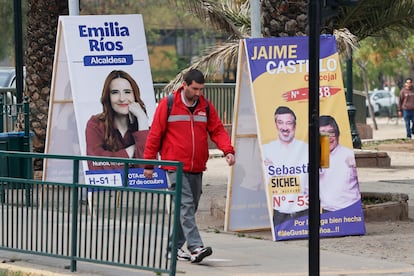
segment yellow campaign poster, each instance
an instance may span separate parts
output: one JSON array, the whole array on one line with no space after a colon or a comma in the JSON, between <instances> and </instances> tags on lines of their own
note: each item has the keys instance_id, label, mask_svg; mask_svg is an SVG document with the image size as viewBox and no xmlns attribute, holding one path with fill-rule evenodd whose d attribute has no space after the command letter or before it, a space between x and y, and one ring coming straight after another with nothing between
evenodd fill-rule
<instances>
[{"instance_id":1,"label":"yellow campaign poster","mask_svg":"<svg viewBox=\"0 0 414 276\"><path fill-rule=\"evenodd\" d=\"M309 156L308 132L309 128L308 109L309 92L308 87L309 68L308 53L308 37L286 37L285 38L245 39L244 50L247 56L252 88L252 97L257 117L258 141L261 153L269 212L272 222L272 232L275 240L295 239L308 237L308 226ZM320 233L322 237L366 234L354 154L347 111L339 58L337 51L335 38L331 36L321 36L320 45L320 90L318 91L320 100L320 132L329 136L330 146L330 168L320 169L321 228Z\"/></svg>"}]
</instances>

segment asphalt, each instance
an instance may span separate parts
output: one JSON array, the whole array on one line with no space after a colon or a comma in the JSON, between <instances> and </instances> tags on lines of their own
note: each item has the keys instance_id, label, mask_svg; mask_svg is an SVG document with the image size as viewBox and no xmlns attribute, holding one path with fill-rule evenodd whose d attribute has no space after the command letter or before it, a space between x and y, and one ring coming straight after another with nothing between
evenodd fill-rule
<instances>
[{"instance_id":1,"label":"asphalt","mask_svg":"<svg viewBox=\"0 0 414 276\"><path fill-rule=\"evenodd\" d=\"M192 264L188 262L178 261L176 275L239 276L311 275L309 271L309 251L306 243L276 242L266 239L259 239L246 235L213 231L201 231L204 243L213 246L213 255L207 258L198 264ZM71 272L64 267L68 265L68 260L4 251L0 251L0 271L18 272L22 275L38 276L43 275L109 275L156 275L152 272L78 262L77 272ZM330 250L320 250L320 275L414 275L414 265L409 259L398 261L389 261L366 256L345 254ZM407 193L410 198L414 198L414 183L411 183L412 173L403 166L396 166L394 176L381 176L381 169L358 169L361 191L367 191L402 192ZM374 131L374 140L380 140L405 137L404 126L402 121L383 119L378 120L379 129ZM216 158L209 163L209 169L205 176L210 180L213 175L221 177L222 183L215 184L226 187L227 183L226 177L228 170L217 155L221 155L216 151L212 151L211 155ZM383 178L394 177L394 181L396 175L410 185L402 185L399 191L394 184L391 191L386 189L391 185L382 185ZM414 163L414 155L406 153L404 161ZM401 154L393 154L391 158L391 163L397 162ZM356 237L355 242L360 242Z\"/></svg>"}]
</instances>

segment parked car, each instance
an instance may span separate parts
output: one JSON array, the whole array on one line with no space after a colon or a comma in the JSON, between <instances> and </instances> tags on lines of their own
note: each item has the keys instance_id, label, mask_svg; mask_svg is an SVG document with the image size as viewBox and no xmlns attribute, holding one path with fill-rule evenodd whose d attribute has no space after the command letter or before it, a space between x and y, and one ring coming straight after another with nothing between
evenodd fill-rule
<instances>
[{"instance_id":1,"label":"parked car","mask_svg":"<svg viewBox=\"0 0 414 276\"><path fill-rule=\"evenodd\" d=\"M397 98L394 94L394 93L387 90L377 90L373 91L369 91L368 94L369 95L373 110L374 114L375 115L379 115L394 116L397 112ZM367 116L369 116L368 101L366 98Z\"/></svg>"},{"instance_id":2,"label":"parked car","mask_svg":"<svg viewBox=\"0 0 414 276\"><path fill-rule=\"evenodd\" d=\"M0 88L16 88L16 78L15 67L0 67ZM26 69L27 68L23 67L23 85L25 85L24 78L25 80L26 73Z\"/></svg>"},{"instance_id":3,"label":"parked car","mask_svg":"<svg viewBox=\"0 0 414 276\"><path fill-rule=\"evenodd\" d=\"M16 78L15 67L0 67L0 88L16 88ZM16 93L15 89L7 90L2 89L0 93L3 98L3 102L6 104L16 104L17 102ZM24 66L23 68L23 79L24 79L26 75L26 71ZM25 82L23 80L23 86L25 86Z\"/></svg>"},{"instance_id":4,"label":"parked car","mask_svg":"<svg viewBox=\"0 0 414 276\"><path fill-rule=\"evenodd\" d=\"M16 87L16 79L15 68L13 67L0 67L0 87L3 88Z\"/></svg>"}]
</instances>

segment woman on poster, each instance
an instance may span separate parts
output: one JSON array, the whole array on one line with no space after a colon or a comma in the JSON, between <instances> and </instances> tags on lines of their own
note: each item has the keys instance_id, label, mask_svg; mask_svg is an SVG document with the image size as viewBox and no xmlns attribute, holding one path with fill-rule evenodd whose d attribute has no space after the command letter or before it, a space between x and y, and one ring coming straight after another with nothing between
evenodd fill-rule
<instances>
[{"instance_id":1,"label":"woman on poster","mask_svg":"<svg viewBox=\"0 0 414 276\"><path fill-rule=\"evenodd\" d=\"M148 122L148 118L145 105L141 98L140 90L137 83L126 71L114 70L106 77L102 92L101 101L103 109L101 113L94 115L88 120L86 128L86 149L87 155L127 158L142 158L149 127ZM89 170L97 170L122 168L123 163L104 162L88 161Z\"/></svg>"}]
</instances>

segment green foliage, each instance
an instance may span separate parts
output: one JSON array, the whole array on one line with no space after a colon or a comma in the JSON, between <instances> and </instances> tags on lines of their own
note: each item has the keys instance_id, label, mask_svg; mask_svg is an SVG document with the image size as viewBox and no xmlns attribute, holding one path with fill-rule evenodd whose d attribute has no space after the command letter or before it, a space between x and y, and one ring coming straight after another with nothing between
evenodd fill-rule
<instances>
[{"instance_id":1,"label":"green foliage","mask_svg":"<svg viewBox=\"0 0 414 276\"><path fill-rule=\"evenodd\" d=\"M207 27L204 21L186 12L185 1L151 0L153 1L135 0L86 0L81 2L80 10L82 15L91 14L91 15L108 14L142 14L144 22L146 37L149 53L152 59L156 59L158 63L164 64L161 68L151 65L152 78L154 82L168 82L176 76L181 70L189 65L193 56L201 54L201 51L215 41L210 40L218 34ZM188 38L194 48L190 56L179 55L175 52L152 50L152 48L162 44L163 36L159 30L173 33L182 31L182 38ZM198 30L195 32L186 32L186 30Z\"/></svg>"},{"instance_id":2,"label":"green foliage","mask_svg":"<svg viewBox=\"0 0 414 276\"><path fill-rule=\"evenodd\" d=\"M370 90L377 88L382 88L384 82L390 82L395 85L397 85L399 80L409 75L409 64L410 64L408 51L412 51L410 47L406 47L407 43L407 40L401 38L394 34L393 42L391 45L389 41L383 38L373 37L368 37L360 42L360 47L355 51L353 56L354 62L353 71L354 69L354 88L358 90L364 90L364 85L361 72L361 67L357 64L364 64L369 79L368 88Z\"/></svg>"},{"instance_id":3,"label":"green foliage","mask_svg":"<svg viewBox=\"0 0 414 276\"><path fill-rule=\"evenodd\" d=\"M2 20L0 26L0 36L2 40L2 43L0 43L0 61L7 59L10 59L11 64L14 65L14 30L15 32L14 25L14 1L6 0L0 0L0 17ZM27 5L27 0L22 0L22 22L23 40L24 42L25 32L26 15Z\"/></svg>"},{"instance_id":4,"label":"green foliage","mask_svg":"<svg viewBox=\"0 0 414 276\"><path fill-rule=\"evenodd\" d=\"M84 15L126 14L142 14L146 28L155 29L163 29L198 28L205 28L205 24L196 17L189 16L181 6L181 1L176 1L177 4L172 3L172 1L162 0L153 0L149 1L139 0L85 0L80 2L80 13Z\"/></svg>"},{"instance_id":5,"label":"green foliage","mask_svg":"<svg viewBox=\"0 0 414 276\"><path fill-rule=\"evenodd\" d=\"M158 57L161 61L161 63L169 63L173 64L173 66L169 68L165 67L159 68L161 69L153 68L152 67L152 72L153 82L158 83L166 83L170 81L172 79L180 72L180 68L184 68L187 64L188 66L189 61L184 58L180 58L175 54L166 51L162 51L161 53L162 55L159 54ZM151 56L151 51L149 53Z\"/></svg>"},{"instance_id":6,"label":"green foliage","mask_svg":"<svg viewBox=\"0 0 414 276\"><path fill-rule=\"evenodd\" d=\"M13 44L12 44L14 39L13 26L13 3L12 1L4 0L0 0L0 16L2 19L2 24L0 24L0 32L2 35L2 42L0 48L0 60L2 60L6 57L11 55L11 49Z\"/></svg>"},{"instance_id":7,"label":"green foliage","mask_svg":"<svg viewBox=\"0 0 414 276\"><path fill-rule=\"evenodd\" d=\"M0 0L0 17L2 20L0 26L0 33L2 36L2 41L0 44L0 61L1 61L7 58L11 58L12 65L14 62L13 58L15 57L14 53L15 49L14 48L15 44L14 43L14 1L6 0ZM26 19L25 12L27 9L27 0L22 0L22 10L23 24L22 22L23 28L23 36L25 36L25 25Z\"/></svg>"},{"instance_id":8,"label":"green foliage","mask_svg":"<svg viewBox=\"0 0 414 276\"><path fill-rule=\"evenodd\" d=\"M1 271L0 272L0 276L22 276L24 275L23 272L17 271L18 272L3 270Z\"/></svg>"},{"instance_id":9,"label":"green foliage","mask_svg":"<svg viewBox=\"0 0 414 276\"><path fill-rule=\"evenodd\" d=\"M398 98L400 94L401 89L397 86L394 92L395 96Z\"/></svg>"},{"instance_id":10,"label":"green foliage","mask_svg":"<svg viewBox=\"0 0 414 276\"><path fill-rule=\"evenodd\" d=\"M357 6L345 8L342 8L340 16L334 27L336 29L347 28L352 33L357 36L360 41L368 37L380 37L388 39L388 41L392 41L391 37L397 33L402 34L414 29L414 19L413 15L414 9L414 2L411 0L359 0Z\"/></svg>"}]
</instances>

